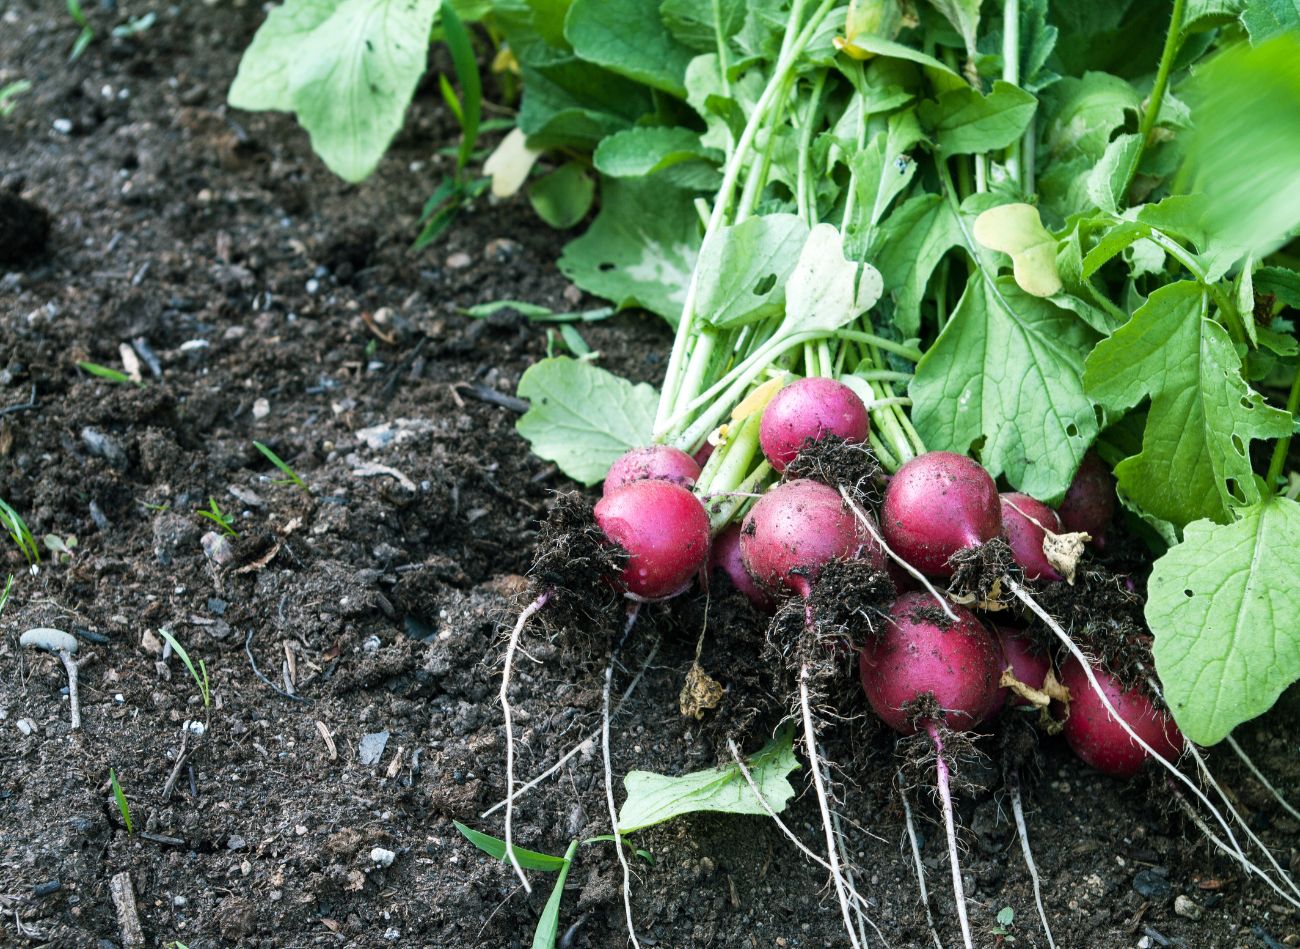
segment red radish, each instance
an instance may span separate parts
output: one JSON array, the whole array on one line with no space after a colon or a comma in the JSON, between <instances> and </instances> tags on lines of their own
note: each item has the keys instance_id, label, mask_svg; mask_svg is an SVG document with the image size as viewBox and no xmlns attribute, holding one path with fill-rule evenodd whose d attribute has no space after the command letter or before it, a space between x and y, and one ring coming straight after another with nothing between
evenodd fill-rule
<instances>
[{"instance_id":1,"label":"red radish","mask_svg":"<svg viewBox=\"0 0 1300 949\"><path fill-rule=\"evenodd\" d=\"M781 472L807 443L817 441L829 434L838 436L852 442L866 442L869 430L869 418L865 405L853 390L838 381L820 377L798 379L775 394L764 410L760 424L760 442L764 455L776 471Z\"/></svg>"},{"instance_id":2,"label":"red radish","mask_svg":"<svg viewBox=\"0 0 1300 949\"><path fill-rule=\"evenodd\" d=\"M606 476L602 493L607 494L629 483L640 480L660 480L667 481L688 489L693 487L701 472L701 466L687 453L677 448L665 445L654 445L632 450L619 457L611 466Z\"/></svg>"},{"instance_id":3,"label":"red radish","mask_svg":"<svg viewBox=\"0 0 1300 949\"><path fill-rule=\"evenodd\" d=\"M892 728L905 735L915 733L916 726L909 718L910 705L925 694L933 694L945 722L954 730L965 730L981 722L995 702L1001 670L997 643L972 612L956 605L952 608L959 620L955 623L947 619L929 594L914 591L898 598L891 608L882 636L861 652L860 673L865 694L874 711Z\"/></svg>"},{"instance_id":4,"label":"red radish","mask_svg":"<svg viewBox=\"0 0 1300 949\"><path fill-rule=\"evenodd\" d=\"M1000 501L996 486L987 472L972 459L951 452L935 451L919 456L904 464L891 479L886 489L881 512L882 528L886 542L892 550L923 573L939 577L951 577L949 558L960 550L976 547L1000 535L1003 527Z\"/></svg>"},{"instance_id":5,"label":"red radish","mask_svg":"<svg viewBox=\"0 0 1300 949\"><path fill-rule=\"evenodd\" d=\"M1097 455L1089 451L1085 456L1065 496L1057 510L1061 522L1066 531L1087 533L1092 536L1094 545L1099 549L1104 549L1106 532L1115 514L1117 502L1115 479Z\"/></svg>"},{"instance_id":6,"label":"red radish","mask_svg":"<svg viewBox=\"0 0 1300 949\"><path fill-rule=\"evenodd\" d=\"M594 509L595 520L609 540L627 551L629 558L620 578L622 586L630 594L641 599L660 599L680 593L706 565L709 553L709 518L701 502L687 489L667 481L640 480L629 483L606 494Z\"/></svg>"},{"instance_id":7,"label":"red radish","mask_svg":"<svg viewBox=\"0 0 1300 949\"><path fill-rule=\"evenodd\" d=\"M1022 631L1007 627L995 626L994 631L1001 653L999 680L1003 671L1010 667L1013 675L1018 681L1035 689L1041 689L1052 665L1045 650L1035 648ZM1000 688L989 717L996 715L1007 705L1013 708L1032 707L1027 701L1007 688Z\"/></svg>"},{"instance_id":8,"label":"red radish","mask_svg":"<svg viewBox=\"0 0 1300 949\"><path fill-rule=\"evenodd\" d=\"M702 470L704 466L712 455L714 450L714 445L706 440L692 456L698 467Z\"/></svg>"},{"instance_id":9,"label":"red radish","mask_svg":"<svg viewBox=\"0 0 1300 949\"><path fill-rule=\"evenodd\" d=\"M770 594L754 581L745 568L741 553L741 530L739 524L731 524L715 538L712 545L711 564L714 572L721 570L729 579L733 586L747 597L754 606L762 612L769 613L774 612L775 604Z\"/></svg>"},{"instance_id":10,"label":"red radish","mask_svg":"<svg viewBox=\"0 0 1300 949\"><path fill-rule=\"evenodd\" d=\"M1061 681L1071 692L1069 716L1063 729L1067 742L1078 757L1093 768L1113 776L1126 778L1135 775L1150 755L1128 735L1109 713L1101 699L1088 681L1082 666L1074 657L1061 668ZM1117 679L1095 665L1092 670L1107 698L1131 729L1167 761L1173 762L1182 754L1184 739L1173 720L1157 710L1146 696L1135 690L1125 691Z\"/></svg>"},{"instance_id":11,"label":"red radish","mask_svg":"<svg viewBox=\"0 0 1300 949\"><path fill-rule=\"evenodd\" d=\"M958 621L948 620L931 595L913 592L897 598L881 637L862 651L860 662L861 681L869 703L884 722L905 736L921 728L928 734L935 748L936 785L940 795L948 844L953 888L965 946L972 945L958 856L949 759L945 754L946 726L957 731L971 728L985 717L996 700L1000 657L995 639L971 612L961 607L952 607ZM917 703L928 698L938 710L933 716L916 721Z\"/></svg>"},{"instance_id":12,"label":"red radish","mask_svg":"<svg viewBox=\"0 0 1300 949\"><path fill-rule=\"evenodd\" d=\"M764 588L774 591L788 589L806 598L822 566L831 560L853 558L864 552L880 569L884 569L884 553L862 530L853 513L847 510L839 493L834 489L818 482L801 479L778 485L758 500L745 518L741 531L740 546L743 562L750 575Z\"/></svg>"},{"instance_id":13,"label":"red radish","mask_svg":"<svg viewBox=\"0 0 1300 949\"><path fill-rule=\"evenodd\" d=\"M1043 541L1047 532L1061 533L1061 524L1056 512L1041 502L1021 493L1013 492L1001 494L1001 510L1005 535L1012 549L1015 561L1022 569L1027 580L1045 579L1059 581L1063 579L1050 563L1043 552Z\"/></svg>"}]
</instances>

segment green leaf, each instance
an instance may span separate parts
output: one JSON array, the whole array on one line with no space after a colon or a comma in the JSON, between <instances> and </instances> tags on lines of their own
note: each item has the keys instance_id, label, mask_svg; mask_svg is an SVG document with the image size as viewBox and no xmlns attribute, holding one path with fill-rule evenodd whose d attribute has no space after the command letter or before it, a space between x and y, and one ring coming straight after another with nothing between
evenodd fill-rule
<instances>
[{"instance_id":1,"label":"green leaf","mask_svg":"<svg viewBox=\"0 0 1300 949\"><path fill-rule=\"evenodd\" d=\"M1057 241L1043 226L1037 209L1030 204L1014 203L993 207L983 212L974 220L973 237L985 247L1010 255L1013 261L1014 278L1021 289L1034 296L1049 297L1061 290L1062 282L1056 267Z\"/></svg>"},{"instance_id":2,"label":"green leaf","mask_svg":"<svg viewBox=\"0 0 1300 949\"><path fill-rule=\"evenodd\" d=\"M876 245L875 262L883 275L885 290L893 295L895 304L894 322L904 337L917 336L920 326L920 306L932 273L946 252L962 244L963 239L959 221L950 206L938 194L925 194L913 198L898 207L883 224Z\"/></svg>"},{"instance_id":3,"label":"green leaf","mask_svg":"<svg viewBox=\"0 0 1300 949\"><path fill-rule=\"evenodd\" d=\"M937 101L929 100L921 103L918 113L941 158L959 154L972 154L1004 148L1020 138L1029 124L1037 106L1037 98L1013 84L997 80L989 94L985 95L968 86L944 92Z\"/></svg>"},{"instance_id":4,"label":"green leaf","mask_svg":"<svg viewBox=\"0 0 1300 949\"><path fill-rule=\"evenodd\" d=\"M475 830L457 821L453 821L455 828L473 845L496 860L504 862L508 859L505 841ZM514 846L512 851L521 868L548 872L561 871L567 867L567 861L563 858L550 855Z\"/></svg>"},{"instance_id":5,"label":"green leaf","mask_svg":"<svg viewBox=\"0 0 1300 949\"><path fill-rule=\"evenodd\" d=\"M1249 0L1244 6L1241 15L1241 19L1249 34L1251 43L1257 45L1279 34L1300 30L1300 4L1295 0Z\"/></svg>"},{"instance_id":6,"label":"green leaf","mask_svg":"<svg viewBox=\"0 0 1300 949\"><path fill-rule=\"evenodd\" d=\"M645 0L574 0L565 22L565 35L577 56L641 83L682 98L686 95L685 72L693 53L677 41L661 19L656 4Z\"/></svg>"},{"instance_id":7,"label":"green leaf","mask_svg":"<svg viewBox=\"0 0 1300 949\"><path fill-rule=\"evenodd\" d=\"M698 252L699 218L687 193L645 181L606 179L602 185L601 211L583 235L567 244L558 264L561 271L583 290L613 301L617 307L639 306L658 314L674 325L679 317Z\"/></svg>"},{"instance_id":8,"label":"green leaf","mask_svg":"<svg viewBox=\"0 0 1300 949\"><path fill-rule=\"evenodd\" d=\"M720 177L714 165L722 160L722 153L701 143L699 133L680 127L642 126L618 132L602 140L593 157L596 168L602 173L614 178L643 177L670 171L676 173L664 176L663 180L674 185L699 190L715 189Z\"/></svg>"},{"instance_id":9,"label":"green leaf","mask_svg":"<svg viewBox=\"0 0 1300 949\"><path fill-rule=\"evenodd\" d=\"M642 116L653 110L652 94L646 87L538 41L512 38L512 47L520 64L524 90L518 118L519 127L528 137L528 144L533 150L567 147L589 152L606 136L631 126Z\"/></svg>"},{"instance_id":10,"label":"green leaf","mask_svg":"<svg viewBox=\"0 0 1300 949\"><path fill-rule=\"evenodd\" d=\"M721 228L702 246L698 263L696 312L710 324L720 327L736 326L780 313L785 301L786 283L809 236L809 227L795 214L772 214L752 217L738 224Z\"/></svg>"},{"instance_id":11,"label":"green leaf","mask_svg":"<svg viewBox=\"0 0 1300 949\"><path fill-rule=\"evenodd\" d=\"M1046 153L1059 160L1083 157L1094 163L1106 150L1112 131L1124 123L1126 111L1139 109L1140 95L1130 84L1115 76L1105 73L1090 72L1079 78L1066 76L1044 93L1044 121L1043 142Z\"/></svg>"},{"instance_id":12,"label":"green leaf","mask_svg":"<svg viewBox=\"0 0 1300 949\"><path fill-rule=\"evenodd\" d=\"M1291 431L1290 415L1266 404L1260 395L1249 388L1240 375L1241 361L1225 329L1208 317L1208 308L1200 286L1185 280L1158 288L1124 326L1098 345L1087 361L1085 380L1088 394L1116 413L1133 407L1149 396L1151 404L1141 452L1120 462L1115 471L1122 492L1154 516L1181 526L1202 518L1226 522L1234 505L1256 503L1261 499L1248 454L1252 439L1281 437Z\"/></svg>"},{"instance_id":13,"label":"green leaf","mask_svg":"<svg viewBox=\"0 0 1300 949\"><path fill-rule=\"evenodd\" d=\"M913 400L913 421L928 447L966 453L982 438L981 461L993 476L1004 475L1014 487L1051 504L1062 497L1097 431L1097 418L1082 384L1083 356L1097 338L1090 327L1050 301L1024 294L1009 275L991 280L977 269L943 332L918 364L909 392Z\"/></svg>"},{"instance_id":14,"label":"green leaf","mask_svg":"<svg viewBox=\"0 0 1300 949\"><path fill-rule=\"evenodd\" d=\"M531 24L541 38L550 46L564 50L568 45L563 32L565 19L572 0L525 0L531 12Z\"/></svg>"},{"instance_id":15,"label":"green leaf","mask_svg":"<svg viewBox=\"0 0 1300 949\"><path fill-rule=\"evenodd\" d=\"M845 257L843 237L837 228L827 223L821 223L812 228L786 284L786 317L781 331L791 334L813 330L832 331L846 325L877 302L883 290L881 274L870 264L859 265Z\"/></svg>"},{"instance_id":16,"label":"green leaf","mask_svg":"<svg viewBox=\"0 0 1300 949\"><path fill-rule=\"evenodd\" d=\"M936 92L941 93L969 88L967 81L958 73L937 59L899 43L874 35L860 34L845 44L851 54L860 59L864 58L863 53L871 55L906 61L921 67L927 79Z\"/></svg>"},{"instance_id":17,"label":"green leaf","mask_svg":"<svg viewBox=\"0 0 1300 949\"><path fill-rule=\"evenodd\" d=\"M1237 20L1247 0L1187 0L1182 30L1184 37L1191 33L1213 29L1230 24ZM1252 5L1257 0L1251 0Z\"/></svg>"},{"instance_id":18,"label":"green leaf","mask_svg":"<svg viewBox=\"0 0 1300 949\"><path fill-rule=\"evenodd\" d=\"M943 15L963 39L968 57L976 56L976 36L980 18L980 10L981 0L929 0L930 4Z\"/></svg>"},{"instance_id":19,"label":"green leaf","mask_svg":"<svg viewBox=\"0 0 1300 949\"><path fill-rule=\"evenodd\" d=\"M1274 295L1281 304L1296 309L1300 309L1300 272L1280 267L1269 266L1258 268L1253 275L1256 293Z\"/></svg>"},{"instance_id":20,"label":"green leaf","mask_svg":"<svg viewBox=\"0 0 1300 949\"><path fill-rule=\"evenodd\" d=\"M1205 197L1203 226L1215 246L1236 249L1239 256L1268 253L1300 227L1300 165L1294 158L1300 151L1300 32L1279 35L1252 48L1243 44L1224 50L1198 69L1189 97L1196 118L1188 148L1188 165L1194 170L1193 189Z\"/></svg>"},{"instance_id":21,"label":"green leaf","mask_svg":"<svg viewBox=\"0 0 1300 949\"><path fill-rule=\"evenodd\" d=\"M1106 232L1098 242L1083 258L1082 275L1085 279L1090 277L1107 262L1137 241L1151 235L1151 228L1143 223L1132 221L1122 221Z\"/></svg>"},{"instance_id":22,"label":"green leaf","mask_svg":"<svg viewBox=\"0 0 1300 949\"><path fill-rule=\"evenodd\" d=\"M528 190L529 201L536 212L552 228L563 229L576 225L588 212L594 199L595 183L582 164L572 160L532 183Z\"/></svg>"},{"instance_id":23,"label":"green leaf","mask_svg":"<svg viewBox=\"0 0 1300 949\"><path fill-rule=\"evenodd\" d=\"M563 865L560 869L554 885L537 925L532 943L532 949L555 949L558 933L560 908L567 877L579 842L575 840L571 842L563 859Z\"/></svg>"},{"instance_id":24,"label":"green leaf","mask_svg":"<svg viewBox=\"0 0 1300 949\"><path fill-rule=\"evenodd\" d=\"M705 2L698 0L663 0L659 9L663 22L679 43L697 52L716 52L719 38L726 40L735 35L743 27L747 5L741 0L721 0ZM715 22L715 12L718 18Z\"/></svg>"},{"instance_id":25,"label":"green leaf","mask_svg":"<svg viewBox=\"0 0 1300 949\"><path fill-rule=\"evenodd\" d=\"M1088 176L1087 191L1090 198L1099 209L1111 214L1116 214L1124 207L1126 185L1131 181L1133 164L1141 153L1141 138L1134 134L1123 134L1108 144L1101 158Z\"/></svg>"},{"instance_id":26,"label":"green leaf","mask_svg":"<svg viewBox=\"0 0 1300 949\"><path fill-rule=\"evenodd\" d=\"M313 149L333 172L348 181L360 181L372 172L403 122L404 114L426 64L429 35L437 0L289 0L271 11L244 54L227 100L234 109L293 111L310 136Z\"/></svg>"},{"instance_id":27,"label":"green leaf","mask_svg":"<svg viewBox=\"0 0 1300 949\"><path fill-rule=\"evenodd\" d=\"M462 171L468 166L478 137L481 119L481 83L473 45L468 33L449 0L441 0L440 15L446 42L453 61L454 69L464 95L464 105L457 110L457 116L462 128L462 137L457 156L457 170Z\"/></svg>"},{"instance_id":28,"label":"green leaf","mask_svg":"<svg viewBox=\"0 0 1300 949\"><path fill-rule=\"evenodd\" d=\"M515 424L520 434L528 440L535 454L558 465L568 476L588 486L601 481L614 460L631 449L649 445L658 396L654 388L646 384L634 384L588 362L564 357L544 359L530 367L519 380L518 395L530 401L531 407Z\"/></svg>"},{"instance_id":29,"label":"green leaf","mask_svg":"<svg viewBox=\"0 0 1300 949\"><path fill-rule=\"evenodd\" d=\"M642 771L632 771L624 778L627 797L618 815L618 829L625 834L654 825L684 814L702 812L716 812L765 815L764 800L773 813L780 813L795 793L787 776L800 767L793 753L793 727L787 727L746 762L751 778L762 795L762 801L756 796L738 767L734 764L673 777Z\"/></svg>"},{"instance_id":30,"label":"green leaf","mask_svg":"<svg viewBox=\"0 0 1300 949\"><path fill-rule=\"evenodd\" d=\"M866 148L854 155L851 160L858 202L866 214L866 220L871 228L877 226L895 198L905 190L914 177L918 163L907 153L924 137L912 110L903 110L890 117L887 130L875 135Z\"/></svg>"},{"instance_id":31,"label":"green leaf","mask_svg":"<svg viewBox=\"0 0 1300 949\"><path fill-rule=\"evenodd\" d=\"M1216 744L1238 725L1268 710L1285 688L1300 677L1300 636L1296 632L1300 609L1300 505L1284 498L1271 498L1242 511L1237 521L1223 526L1204 519L1188 525L1182 542L1156 561L1149 583L1145 616L1154 636L1153 653L1167 703L1186 737L1202 745Z\"/></svg>"}]
</instances>

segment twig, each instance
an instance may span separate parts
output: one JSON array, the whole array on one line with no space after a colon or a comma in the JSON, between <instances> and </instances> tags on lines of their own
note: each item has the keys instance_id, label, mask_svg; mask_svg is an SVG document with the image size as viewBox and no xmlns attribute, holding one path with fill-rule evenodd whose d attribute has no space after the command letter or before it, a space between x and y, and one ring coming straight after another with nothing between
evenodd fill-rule
<instances>
[{"instance_id":1,"label":"twig","mask_svg":"<svg viewBox=\"0 0 1300 949\"><path fill-rule=\"evenodd\" d=\"M917 840L910 806L901 769L897 774L901 799L904 811L906 830L913 857L921 899L924 907L928 926L935 943L936 949L944 949L936 928L932 912L929 904L923 864Z\"/></svg>"},{"instance_id":2,"label":"twig","mask_svg":"<svg viewBox=\"0 0 1300 949\"><path fill-rule=\"evenodd\" d=\"M265 684L275 692L283 697L296 702L309 702L306 697L288 693L278 687L265 676L258 668L251 650L251 644L254 634L254 629L250 628L246 637L244 646L247 657L256 676Z\"/></svg>"},{"instance_id":3,"label":"twig","mask_svg":"<svg viewBox=\"0 0 1300 949\"><path fill-rule=\"evenodd\" d=\"M1013 813L1024 859L1030 875L1037 908L1049 948L1055 949L1055 944L1042 898L1040 879L1030 846L1020 792L1020 783L1017 775L1012 775L1008 783Z\"/></svg>"},{"instance_id":4,"label":"twig","mask_svg":"<svg viewBox=\"0 0 1300 949\"><path fill-rule=\"evenodd\" d=\"M191 729L187 726L182 729L182 742L177 754L176 760L162 791L163 800L169 800L173 794L174 788L187 757L188 743Z\"/></svg>"},{"instance_id":5,"label":"twig","mask_svg":"<svg viewBox=\"0 0 1300 949\"><path fill-rule=\"evenodd\" d=\"M877 527L852 497L845 486L840 486L840 495L863 527L872 537L885 553L921 584L926 591L937 601L951 621L958 622L958 618L948 602L947 598L940 593L921 572L894 552L886 543Z\"/></svg>"},{"instance_id":6,"label":"twig","mask_svg":"<svg viewBox=\"0 0 1300 949\"><path fill-rule=\"evenodd\" d=\"M635 603L629 607L625 626L622 637L612 650L609 662L606 668L602 697L602 750L606 798L616 850L623 874L623 895L627 928L630 940L635 949L641 949L636 935L630 898L631 870L622 846L622 836L619 829L613 786L612 763L610 749L610 697L613 672L619 650L631 631L639 611L639 604Z\"/></svg>"},{"instance_id":7,"label":"twig","mask_svg":"<svg viewBox=\"0 0 1300 949\"><path fill-rule=\"evenodd\" d=\"M1290 816L1300 822L1300 812L1287 801L1282 794L1261 772L1233 736L1229 735L1226 740L1230 746L1250 771L1257 781L1268 791Z\"/></svg>"},{"instance_id":8,"label":"twig","mask_svg":"<svg viewBox=\"0 0 1300 949\"><path fill-rule=\"evenodd\" d=\"M66 671L70 704L71 730L79 730L81 726L78 686L78 676L79 666L68 650L59 650L58 655Z\"/></svg>"},{"instance_id":9,"label":"twig","mask_svg":"<svg viewBox=\"0 0 1300 949\"><path fill-rule=\"evenodd\" d=\"M525 784L516 789L512 799L517 800L527 792L560 770L566 763L579 754L587 744L598 740L601 734L600 729L596 729L586 738L577 744L551 766ZM616 718L643 678L646 671L656 655L661 641L657 638L641 667L612 711L611 718ZM480 814L480 818L485 818L506 805L508 799L502 799Z\"/></svg>"},{"instance_id":10,"label":"twig","mask_svg":"<svg viewBox=\"0 0 1300 949\"><path fill-rule=\"evenodd\" d=\"M937 782L947 839L954 895L965 948L974 949L965 902L964 886L961 876L953 805L950 788L950 774L947 760L944 755L944 745L937 725L932 719L925 724L935 748Z\"/></svg>"},{"instance_id":11,"label":"twig","mask_svg":"<svg viewBox=\"0 0 1300 949\"><path fill-rule=\"evenodd\" d=\"M122 945L126 947L143 946L145 941L138 915L132 883L128 872L123 871L114 875L110 882L110 893L115 907Z\"/></svg>"},{"instance_id":12,"label":"twig","mask_svg":"<svg viewBox=\"0 0 1300 949\"><path fill-rule=\"evenodd\" d=\"M31 389L31 393L27 402L16 404L0 409L0 417L36 408L38 405L36 398L37 386L33 383Z\"/></svg>"},{"instance_id":13,"label":"twig","mask_svg":"<svg viewBox=\"0 0 1300 949\"><path fill-rule=\"evenodd\" d=\"M811 711L808 682L810 671L805 663L800 670L800 698L804 735L805 752L808 758L820 809L827 846L827 856L833 881L835 886L845 928L850 944L856 949L862 948L854 928L846 890L846 884L839 866L839 857L829 813L829 803L822 776Z\"/></svg>"},{"instance_id":14,"label":"twig","mask_svg":"<svg viewBox=\"0 0 1300 949\"><path fill-rule=\"evenodd\" d=\"M543 593L522 610L507 643L499 697L503 712L506 743L506 772L507 786L505 828L505 847L510 863L521 882L526 894L531 894L531 887L514 851L512 839L514 780L514 747L512 713L508 695L508 690L514 657L524 627L529 619L549 601L550 593Z\"/></svg>"}]
</instances>

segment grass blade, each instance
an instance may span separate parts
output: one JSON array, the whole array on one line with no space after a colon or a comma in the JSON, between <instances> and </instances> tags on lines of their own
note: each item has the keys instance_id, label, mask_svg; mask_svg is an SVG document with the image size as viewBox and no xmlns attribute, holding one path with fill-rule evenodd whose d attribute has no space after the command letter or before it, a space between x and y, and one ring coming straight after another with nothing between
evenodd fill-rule
<instances>
[{"instance_id":1,"label":"grass blade","mask_svg":"<svg viewBox=\"0 0 1300 949\"><path fill-rule=\"evenodd\" d=\"M553 888L537 925L532 943L532 949L554 949L558 936L559 914L564 888L569 870L578 846L577 840L571 842L563 859L563 865L560 869Z\"/></svg>"},{"instance_id":2,"label":"grass blade","mask_svg":"<svg viewBox=\"0 0 1300 949\"><path fill-rule=\"evenodd\" d=\"M110 781L116 802L125 824L128 834L133 835L134 831L127 799L117 777L114 769L110 768Z\"/></svg>"},{"instance_id":3,"label":"grass blade","mask_svg":"<svg viewBox=\"0 0 1300 949\"><path fill-rule=\"evenodd\" d=\"M558 871L567 868L568 861L564 858L515 847L514 854L520 866L524 868L548 872ZM459 822L454 822L456 829L476 847L493 858L503 862L507 859L505 841L474 830Z\"/></svg>"},{"instance_id":4,"label":"grass blade","mask_svg":"<svg viewBox=\"0 0 1300 949\"><path fill-rule=\"evenodd\" d=\"M454 70L462 92L462 98L458 116L461 125L462 135L457 162L457 172L463 171L468 165L478 138L482 111L481 83L471 38L463 23L456 13L450 0L443 0L441 7L441 17L445 39L453 61Z\"/></svg>"}]
</instances>

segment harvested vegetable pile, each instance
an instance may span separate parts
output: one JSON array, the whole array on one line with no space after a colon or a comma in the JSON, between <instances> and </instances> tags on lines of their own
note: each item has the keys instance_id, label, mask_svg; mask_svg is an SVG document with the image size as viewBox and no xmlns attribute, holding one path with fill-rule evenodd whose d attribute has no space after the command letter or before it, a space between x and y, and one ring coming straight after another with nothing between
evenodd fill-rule
<instances>
[{"instance_id":1,"label":"harvested vegetable pile","mask_svg":"<svg viewBox=\"0 0 1300 949\"><path fill-rule=\"evenodd\" d=\"M836 776L818 747L823 714L856 669L869 707L900 736L900 784L937 787L963 940L971 947L953 806L971 757L997 755L1032 869L1020 794L1025 728L1060 733L1088 765L1123 779L1147 772L1240 869L1300 908L1300 890L1207 769L1200 751L1267 710L1300 674L1300 474L1290 449L1300 395L1300 350L1291 316L1300 303L1300 17L1264 0L1155 3L808 2L593 0L404 7L400 25L367 22L344 37L350 4L295 20L308 4L293 0L269 14L229 95L234 106L296 110L324 161L346 178L367 175L397 127L423 66L406 41L433 28L448 42L461 92L442 84L464 131L454 171L428 203L420 246L436 240L489 189L469 172L484 113L472 37L490 43L499 87L519 94L515 125L485 162L496 196L526 188L540 217L559 228L596 216L566 248L559 267L583 291L664 317L675 329L659 392L602 370L578 327L612 310L562 314L511 302L525 316L556 322L568 353L540 361L522 377L520 434L575 481L605 488L589 517L572 498L558 506L533 593L507 641L500 699L506 713L508 783L501 840L463 828L479 846L511 865L527 890L529 869L559 872L533 946L555 945L566 876L580 843L611 840L622 867L628 937L637 942L625 834L692 809L778 814L799 747L823 816L822 852L849 944L871 943L869 890L854 880L834 806ZM675 779L629 774L623 808L616 806L608 730L612 670L640 615L687 590L731 585L754 605L754 649L769 665L791 724L748 765L720 744L724 767ZM519 850L511 832L516 795L509 683L530 622L583 628L572 649L609 637L603 751L611 836L575 842L563 858ZM288 65L308 42L314 55L377 65L367 95L348 97L346 79ZM682 690L683 714L725 716L728 689L697 663ZM1038 907L1047 943L1053 907Z\"/></svg>"}]
</instances>

